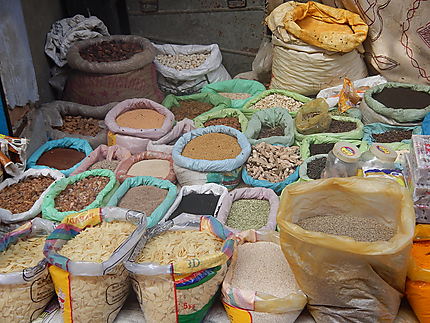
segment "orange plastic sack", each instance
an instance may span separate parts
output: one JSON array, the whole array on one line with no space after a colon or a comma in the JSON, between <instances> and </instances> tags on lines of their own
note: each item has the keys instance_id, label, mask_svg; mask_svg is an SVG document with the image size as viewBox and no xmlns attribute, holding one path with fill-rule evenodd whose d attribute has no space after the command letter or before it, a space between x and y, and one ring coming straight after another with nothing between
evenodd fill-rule
<instances>
[{"instance_id":1,"label":"orange plastic sack","mask_svg":"<svg viewBox=\"0 0 430 323\"><path fill-rule=\"evenodd\" d=\"M340 92L339 96L338 109L339 112L343 113L357 105L361 99L361 98L358 94L358 93L350 79L346 78L345 78L343 83L343 87Z\"/></svg>"},{"instance_id":2,"label":"orange plastic sack","mask_svg":"<svg viewBox=\"0 0 430 323\"><path fill-rule=\"evenodd\" d=\"M389 179L349 177L351 178L333 178L295 184L286 187L282 194L277 220L280 231L281 247L294 273L300 288L308 296L308 310L317 322L333 323L354 322L366 323L383 322L393 322L397 314L405 286L408 260L414 232L415 218L412 200L407 190ZM341 214L376 218L386 225L396 230L395 234L389 241L359 242L351 238L304 230L295 223L302 219L319 215L338 215Z\"/></svg>"},{"instance_id":3,"label":"orange plastic sack","mask_svg":"<svg viewBox=\"0 0 430 323\"><path fill-rule=\"evenodd\" d=\"M284 18L284 26L287 31L308 44L313 45L328 50L338 52L350 52L361 44L367 38L368 27L358 14L342 9L335 8L311 1L306 3L295 3L295 8L287 13Z\"/></svg>"}]
</instances>

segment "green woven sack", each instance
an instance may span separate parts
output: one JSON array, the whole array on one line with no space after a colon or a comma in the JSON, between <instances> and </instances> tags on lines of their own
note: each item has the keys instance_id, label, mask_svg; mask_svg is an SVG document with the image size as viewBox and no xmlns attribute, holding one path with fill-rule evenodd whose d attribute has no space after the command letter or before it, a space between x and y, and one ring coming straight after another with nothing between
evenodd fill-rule
<instances>
[{"instance_id":1,"label":"green woven sack","mask_svg":"<svg viewBox=\"0 0 430 323\"><path fill-rule=\"evenodd\" d=\"M244 114L239 110L237 109L228 108L228 109L217 110L215 111L206 113L199 116L194 119L194 124L196 128L201 128L205 127L204 123L210 120L221 118L230 117L236 117L241 125L241 131L244 132L247 128L248 124L248 120Z\"/></svg>"},{"instance_id":2,"label":"green woven sack","mask_svg":"<svg viewBox=\"0 0 430 323\"><path fill-rule=\"evenodd\" d=\"M202 115L219 110L227 108L231 105L231 99L222 96L217 94L211 93L199 93L195 94L182 96L176 96L171 94L165 97L165 98L161 104L170 110L174 107L180 106L180 101L185 101L189 100L203 102L208 103L214 106L213 108L208 111L201 114Z\"/></svg>"},{"instance_id":3,"label":"green woven sack","mask_svg":"<svg viewBox=\"0 0 430 323\"><path fill-rule=\"evenodd\" d=\"M274 89L270 90L267 90L261 93L245 104L241 110L248 118L251 118L254 113L260 110L256 109L251 109L250 107L252 106L262 99L272 94L279 94L287 96L292 98L297 101L304 103L311 101L312 99L297 93L286 90L283 90ZM296 117L294 116L298 113L295 110L294 112L290 112L291 116ZM267 107L270 108L272 107Z\"/></svg>"},{"instance_id":4,"label":"green woven sack","mask_svg":"<svg viewBox=\"0 0 430 323\"><path fill-rule=\"evenodd\" d=\"M295 127L295 140L298 145L306 138L317 137L330 137L337 138L340 140L361 140L363 136L363 129L364 125L361 121L355 118L348 117L332 116L332 119L335 120L348 121L355 122L357 126L356 129L352 130L348 132L336 133L320 133L308 135L303 135L298 132Z\"/></svg>"},{"instance_id":5,"label":"green woven sack","mask_svg":"<svg viewBox=\"0 0 430 323\"><path fill-rule=\"evenodd\" d=\"M46 219L61 222L66 216L70 214L84 211L95 208L98 208L106 205L110 198L119 186L114 173L112 171L104 169L96 169L94 170L86 171L77 175L62 179L53 184L44 199L42 205L42 217ZM93 202L83 209L64 212L58 211L55 207L55 199L68 185L79 181L90 176L101 176L108 177L109 181L96 197Z\"/></svg>"},{"instance_id":6,"label":"green woven sack","mask_svg":"<svg viewBox=\"0 0 430 323\"><path fill-rule=\"evenodd\" d=\"M265 86L259 82L253 80L235 79L230 80L222 81L205 85L200 92L205 93L246 93L252 96L248 98L244 99L232 99L229 107L234 108L242 108L244 104L253 99L257 95L266 90Z\"/></svg>"},{"instance_id":7,"label":"green woven sack","mask_svg":"<svg viewBox=\"0 0 430 323\"><path fill-rule=\"evenodd\" d=\"M313 137L305 138L300 144L300 151L302 159L304 160L310 157L310 145L313 144L321 144L336 143L340 141L345 141L353 144L357 146L362 153L368 150L368 145L366 141L354 140L347 139L347 140L326 136L315 136L317 137Z\"/></svg>"},{"instance_id":8,"label":"green woven sack","mask_svg":"<svg viewBox=\"0 0 430 323\"><path fill-rule=\"evenodd\" d=\"M390 108L378 101L373 98L374 94L382 92L386 88L410 88L411 90L423 92L430 94L430 86L423 85L417 84L412 84L392 82L382 84L378 85L366 91L364 95L364 100L368 107L377 113L386 117L394 120L400 123L414 122L418 122L422 121L428 112L430 112L430 104L424 108L420 109L396 109Z\"/></svg>"},{"instance_id":9,"label":"green woven sack","mask_svg":"<svg viewBox=\"0 0 430 323\"><path fill-rule=\"evenodd\" d=\"M294 128L295 130L294 122L290 114L286 109L282 108L271 108L267 109L261 110L254 114L248 124L248 128L244 133L248 139L251 145L255 145L261 142L265 142L271 144L278 144L288 146L292 145L294 142ZM263 126L267 126L272 128L276 126L280 126L284 128L284 136L274 136L266 138L257 139Z\"/></svg>"}]
</instances>

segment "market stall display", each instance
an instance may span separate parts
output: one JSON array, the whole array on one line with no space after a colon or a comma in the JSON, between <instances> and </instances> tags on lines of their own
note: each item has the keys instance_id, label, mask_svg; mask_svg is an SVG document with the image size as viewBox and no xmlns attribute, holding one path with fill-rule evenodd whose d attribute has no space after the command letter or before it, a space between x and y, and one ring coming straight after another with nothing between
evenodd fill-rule
<instances>
[{"instance_id":1,"label":"market stall display","mask_svg":"<svg viewBox=\"0 0 430 323\"><path fill-rule=\"evenodd\" d=\"M248 119L240 110L228 108L207 113L199 116L194 119L194 124L196 128L206 127L214 125L222 125L226 126L231 127L239 131L245 132L247 128L248 124Z\"/></svg>"}]
</instances>

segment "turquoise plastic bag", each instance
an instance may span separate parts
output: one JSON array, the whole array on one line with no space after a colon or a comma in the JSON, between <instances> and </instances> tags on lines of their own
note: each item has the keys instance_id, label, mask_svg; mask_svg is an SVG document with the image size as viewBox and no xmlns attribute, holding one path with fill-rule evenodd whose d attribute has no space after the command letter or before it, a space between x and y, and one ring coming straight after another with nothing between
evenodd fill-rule
<instances>
[{"instance_id":1,"label":"turquoise plastic bag","mask_svg":"<svg viewBox=\"0 0 430 323\"><path fill-rule=\"evenodd\" d=\"M112 171L104 169L96 169L94 170L86 171L77 175L62 179L53 184L44 198L42 205L42 217L46 219L61 222L67 215L105 206L106 204L119 186L114 173ZM64 212L58 211L55 207L55 199L67 186L90 176L101 176L108 177L109 181L103 189L98 194L93 202L83 209Z\"/></svg>"},{"instance_id":2,"label":"turquoise plastic bag","mask_svg":"<svg viewBox=\"0 0 430 323\"><path fill-rule=\"evenodd\" d=\"M37 161L41 156L45 152L51 150L55 148L70 148L75 149L85 154L87 157L93 150L88 141L83 139L77 138L65 137L65 138L49 141L44 144L37 149L30 157L27 161L27 169L31 168L36 169L50 168L51 167L40 165L36 165ZM68 176L83 162L81 161L69 169L59 171L66 176Z\"/></svg>"},{"instance_id":3,"label":"turquoise plastic bag","mask_svg":"<svg viewBox=\"0 0 430 323\"><path fill-rule=\"evenodd\" d=\"M117 206L120 202L123 197L128 191L131 188L141 186L154 186L159 188L168 190L167 195L162 203L149 215L147 215L147 227L151 228L156 225L161 220L175 200L177 194L177 190L176 186L169 181L160 179L154 177L148 176L139 176L135 177L127 178L114 193L107 204L107 206Z\"/></svg>"},{"instance_id":4,"label":"turquoise plastic bag","mask_svg":"<svg viewBox=\"0 0 430 323\"><path fill-rule=\"evenodd\" d=\"M428 113L425 117L422 123L422 134L425 135L430 135L430 113Z\"/></svg>"},{"instance_id":5,"label":"turquoise plastic bag","mask_svg":"<svg viewBox=\"0 0 430 323\"><path fill-rule=\"evenodd\" d=\"M422 135L422 126L409 127L397 126L389 125L381 123L372 123L364 126L363 132L364 130L363 140L370 144L376 142L372 135L375 134L380 134L388 131L399 130L412 130L412 134L418 135ZM411 139L407 140L402 140L401 142L387 143L382 144L387 147L397 151L402 150L409 150Z\"/></svg>"},{"instance_id":6,"label":"turquoise plastic bag","mask_svg":"<svg viewBox=\"0 0 430 323\"><path fill-rule=\"evenodd\" d=\"M299 171L300 167L301 166L297 167L295 171L283 181L275 183L270 182L265 180L259 180L255 179L252 177L247 173L246 167L243 167L242 174L242 180L243 180L245 184L255 187L263 187L268 188L273 190L278 194L282 192L282 191L286 186L295 182L299 179Z\"/></svg>"},{"instance_id":7,"label":"turquoise plastic bag","mask_svg":"<svg viewBox=\"0 0 430 323\"><path fill-rule=\"evenodd\" d=\"M257 95L266 90L265 86L261 83L257 81L252 80L236 79L221 81L205 85L200 92L205 93L246 93L252 95L246 99L237 99L239 100L232 99L229 107L234 108L242 108L244 104L253 99Z\"/></svg>"}]
</instances>

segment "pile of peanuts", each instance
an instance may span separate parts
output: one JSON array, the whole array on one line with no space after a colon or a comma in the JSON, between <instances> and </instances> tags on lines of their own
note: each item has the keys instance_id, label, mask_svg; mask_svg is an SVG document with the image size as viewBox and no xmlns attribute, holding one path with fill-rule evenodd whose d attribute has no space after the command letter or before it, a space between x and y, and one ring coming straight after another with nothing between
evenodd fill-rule
<instances>
[{"instance_id":1,"label":"pile of peanuts","mask_svg":"<svg viewBox=\"0 0 430 323\"><path fill-rule=\"evenodd\" d=\"M298 111L303 104L302 102L297 101L292 98L285 95L283 95L275 93L276 94L271 94L258 101L258 102L248 108L253 109L265 109L275 107L279 107L284 108L291 112L293 112Z\"/></svg>"},{"instance_id":2,"label":"pile of peanuts","mask_svg":"<svg viewBox=\"0 0 430 323\"><path fill-rule=\"evenodd\" d=\"M182 54L173 55L165 54L160 54L156 56L156 60L161 64L177 70L184 70L193 69L198 67L204 63L211 53L207 52L202 52L204 53L188 54L190 55Z\"/></svg>"}]
</instances>

